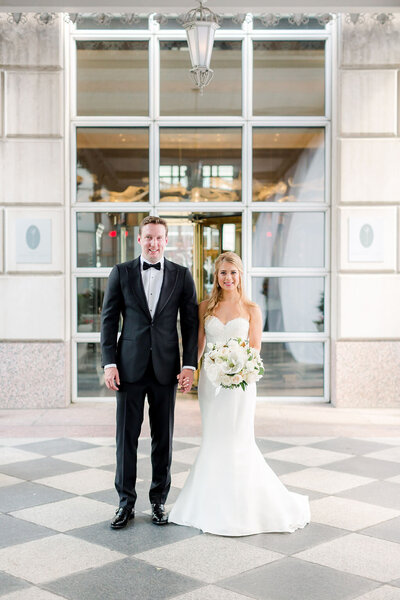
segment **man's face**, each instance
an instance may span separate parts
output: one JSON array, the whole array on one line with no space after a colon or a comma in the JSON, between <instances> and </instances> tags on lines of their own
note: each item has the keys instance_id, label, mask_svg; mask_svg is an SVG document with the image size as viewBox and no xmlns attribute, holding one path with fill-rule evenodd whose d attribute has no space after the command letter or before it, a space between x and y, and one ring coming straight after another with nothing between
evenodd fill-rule
<instances>
[{"instance_id":1,"label":"man's face","mask_svg":"<svg viewBox=\"0 0 400 600\"><path fill-rule=\"evenodd\" d=\"M141 245L143 257L150 263L156 263L162 258L167 242L166 231L164 226L160 224L151 223L143 226L141 234L138 237L138 243Z\"/></svg>"}]
</instances>

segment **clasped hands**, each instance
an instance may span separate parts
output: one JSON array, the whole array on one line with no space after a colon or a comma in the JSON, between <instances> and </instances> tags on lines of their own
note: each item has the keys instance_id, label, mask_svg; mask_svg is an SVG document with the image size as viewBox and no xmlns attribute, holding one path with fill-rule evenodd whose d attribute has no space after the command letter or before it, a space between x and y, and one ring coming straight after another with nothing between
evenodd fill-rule
<instances>
[{"instance_id":1,"label":"clasped hands","mask_svg":"<svg viewBox=\"0 0 400 600\"><path fill-rule=\"evenodd\" d=\"M181 373L177 375L178 385L182 393L188 393L191 389L193 383L194 373L193 369L182 369ZM120 379L118 369L115 367L110 367L106 369L104 374L106 387L111 390L118 391L118 387L120 384Z\"/></svg>"}]
</instances>

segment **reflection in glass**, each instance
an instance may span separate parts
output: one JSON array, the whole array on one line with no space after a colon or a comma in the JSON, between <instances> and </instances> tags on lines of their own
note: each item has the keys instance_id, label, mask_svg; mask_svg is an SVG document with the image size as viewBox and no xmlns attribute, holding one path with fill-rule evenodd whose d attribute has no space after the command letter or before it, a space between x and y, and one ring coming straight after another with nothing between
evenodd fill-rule
<instances>
[{"instance_id":1,"label":"reflection in glass","mask_svg":"<svg viewBox=\"0 0 400 600\"><path fill-rule=\"evenodd\" d=\"M144 116L149 114L148 67L148 41L112 40L99 40L81 41L77 40L77 114L88 116Z\"/></svg>"},{"instance_id":2,"label":"reflection in glass","mask_svg":"<svg viewBox=\"0 0 400 600\"><path fill-rule=\"evenodd\" d=\"M312 212L259 212L252 215L252 247L253 267L324 267L324 213Z\"/></svg>"},{"instance_id":3,"label":"reflection in glass","mask_svg":"<svg viewBox=\"0 0 400 600\"><path fill-rule=\"evenodd\" d=\"M147 202L149 198L149 137L147 128L77 128L77 202Z\"/></svg>"},{"instance_id":4,"label":"reflection in glass","mask_svg":"<svg viewBox=\"0 0 400 600\"><path fill-rule=\"evenodd\" d=\"M104 383L104 372L101 363L101 357L100 344L92 342L77 343L77 361L78 383L78 397L113 397L115 392L107 389Z\"/></svg>"},{"instance_id":5,"label":"reflection in glass","mask_svg":"<svg viewBox=\"0 0 400 600\"><path fill-rule=\"evenodd\" d=\"M253 132L253 201L284 202L324 202L325 184L325 151L324 130L320 128L268 128L254 127Z\"/></svg>"},{"instance_id":6,"label":"reflection in glass","mask_svg":"<svg viewBox=\"0 0 400 600\"><path fill-rule=\"evenodd\" d=\"M261 308L263 320L263 332L315 332L324 330L324 278L320 277L253 277L252 282L252 298Z\"/></svg>"},{"instance_id":7,"label":"reflection in glass","mask_svg":"<svg viewBox=\"0 0 400 600\"><path fill-rule=\"evenodd\" d=\"M141 249L137 241L140 221L149 213L102 213L80 212L77 216L77 266L90 268L111 267L118 263L128 261L140 255Z\"/></svg>"},{"instance_id":8,"label":"reflection in glass","mask_svg":"<svg viewBox=\"0 0 400 600\"><path fill-rule=\"evenodd\" d=\"M258 116L262 115L289 116L316 116L325 114L325 42L321 40L308 40L288 41L271 40L269 41L253 41L254 54L253 93L253 115Z\"/></svg>"},{"instance_id":9,"label":"reflection in glass","mask_svg":"<svg viewBox=\"0 0 400 600\"><path fill-rule=\"evenodd\" d=\"M217 75L207 87L207 93L201 94L191 81L188 75L188 71L191 67L188 45L186 41L160 41L160 115L169 116L202 115L206 116L219 115L241 115L241 68L242 60L241 41L215 41L212 54L211 67Z\"/></svg>"},{"instance_id":10,"label":"reflection in glass","mask_svg":"<svg viewBox=\"0 0 400 600\"><path fill-rule=\"evenodd\" d=\"M229 202L241 200L241 128L160 128L160 200L170 202L190 201L195 202L209 201L214 202Z\"/></svg>"},{"instance_id":11,"label":"reflection in glass","mask_svg":"<svg viewBox=\"0 0 400 600\"><path fill-rule=\"evenodd\" d=\"M257 395L277 397L284 396L323 397L324 393L323 383L324 379L324 348L323 343L315 342L262 342L261 356L264 363L265 373L263 377L257 384Z\"/></svg>"},{"instance_id":12,"label":"reflection in glass","mask_svg":"<svg viewBox=\"0 0 400 600\"><path fill-rule=\"evenodd\" d=\"M100 319L104 295L107 285L107 278L79 277L77 280L77 332L100 332Z\"/></svg>"}]
</instances>

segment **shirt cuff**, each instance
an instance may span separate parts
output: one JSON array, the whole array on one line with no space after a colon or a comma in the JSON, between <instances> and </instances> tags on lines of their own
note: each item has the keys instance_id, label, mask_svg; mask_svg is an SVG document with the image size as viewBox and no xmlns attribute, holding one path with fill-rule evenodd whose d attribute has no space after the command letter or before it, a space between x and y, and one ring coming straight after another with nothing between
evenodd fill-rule
<instances>
[{"instance_id":1,"label":"shirt cuff","mask_svg":"<svg viewBox=\"0 0 400 600\"><path fill-rule=\"evenodd\" d=\"M190 370L196 371L196 368L192 366L183 366L182 369L192 369Z\"/></svg>"},{"instance_id":2,"label":"shirt cuff","mask_svg":"<svg viewBox=\"0 0 400 600\"><path fill-rule=\"evenodd\" d=\"M109 364L108 364L104 366L104 370L108 369L106 368L116 367L117 365L113 363Z\"/></svg>"}]
</instances>

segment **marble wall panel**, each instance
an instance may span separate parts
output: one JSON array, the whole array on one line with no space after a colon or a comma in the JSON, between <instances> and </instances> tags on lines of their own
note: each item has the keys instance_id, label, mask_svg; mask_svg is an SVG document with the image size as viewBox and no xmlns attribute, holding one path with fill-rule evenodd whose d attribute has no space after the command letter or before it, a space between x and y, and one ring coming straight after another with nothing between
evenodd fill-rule
<instances>
[{"instance_id":1,"label":"marble wall panel","mask_svg":"<svg viewBox=\"0 0 400 600\"><path fill-rule=\"evenodd\" d=\"M344 15L341 15L341 63L345 66L373 66L392 65L396 66L399 64L400 48L400 14L395 14L393 20L384 26L380 24L369 15L366 15L364 23L355 25L346 23Z\"/></svg>"},{"instance_id":2,"label":"marble wall panel","mask_svg":"<svg viewBox=\"0 0 400 600\"><path fill-rule=\"evenodd\" d=\"M3 256L4 250L4 212L1 208L0 211L0 272L2 272L4 268L4 260Z\"/></svg>"},{"instance_id":3,"label":"marble wall panel","mask_svg":"<svg viewBox=\"0 0 400 600\"><path fill-rule=\"evenodd\" d=\"M389 134L394 135L397 131L397 72L393 70L346 70L341 73L340 111L341 116L340 121L342 134L350 135L367 134Z\"/></svg>"},{"instance_id":4,"label":"marble wall panel","mask_svg":"<svg viewBox=\"0 0 400 600\"><path fill-rule=\"evenodd\" d=\"M63 146L62 140L37 140L10 140L0 141L0 204L56 204L60 205L64 203L64 179Z\"/></svg>"},{"instance_id":5,"label":"marble wall panel","mask_svg":"<svg viewBox=\"0 0 400 600\"><path fill-rule=\"evenodd\" d=\"M17 25L9 23L4 18L0 22L0 65L11 66L41 66L62 67L63 63L62 41L63 23L60 17L52 24L46 26L38 23L33 14L27 15L26 23L21 22Z\"/></svg>"},{"instance_id":6,"label":"marble wall panel","mask_svg":"<svg viewBox=\"0 0 400 600\"><path fill-rule=\"evenodd\" d=\"M400 275L382 275L378 274L358 275L343 274L338 277L338 339L345 339L373 340L386 339L391 340L400 338Z\"/></svg>"},{"instance_id":7,"label":"marble wall panel","mask_svg":"<svg viewBox=\"0 0 400 600\"><path fill-rule=\"evenodd\" d=\"M33 208L29 209L25 208L11 209L5 210L5 237L6 259L6 272L64 272L64 213L62 209ZM40 242L47 243L47 240L39 240L39 246L29 253L34 256L27 256L25 261L21 260L18 250L21 245L25 246L24 239L19 239L22 233L18 226L22 219L27 228L29 222L34 225L45 221L47 225L50 221L50 239L48 243L50 252L48 257L45 262L40 260L35 264L34 259L35 251L40 253Z\"/></svg>"},{"instance_id":8,"label":"marble wall panel","mask_svg":"<svg viewBox=\"0 0 400 600\"><path fill-rule=\"evenodd\" d=\"M43 408L66 407L70 402L70 390L68 366L68 343L13 343L0 343L0 378L2 382L0 389L0 409L13 408Z\"/></svg>"},{"instance_id":9,"label":"marble wall panel","mask_svg":"<svg viewBox=\"0 0 400 600\"><path fill-rule=\"evenodd\" d=\"M42 71L30 72L10 72L6 73L6 132L8 136L61 136L63 131L62 94L62 73Z\"/></svg>"},{"instance_id":10,"label":"marble wall panel","mask_svg":"<svg viewBox=\"0 0 400 600\"><path fill-rule=\"evenodd\" d=\"M340 203L363 203L370 202L375 204L384 203L400 203L400 188L398 178L398 171L400 163L400 139L340 139L340 177L339 181L340 191Z\"/></svg>"},{"instance_id":11,"label":"marble wall panel","mask_svg":"<svg viewBox=\"0 0 400 600\"><path fill-rule=\"evenodd\" d=\"M332 354L334 363L333 367L335 383L335 387L332 399L334 406L341 407L379 407L386 408L393 407L400 408L400 397L399 393L400 385L400 341L341 341L335 343Z\"/></svg>"},{"instance_id":12,"label":"marble wall panel","mask_svg":"<svg viewBox=\"0 0 400 600\"><path fill-rule=\"evenodd\" d=\"M0 276L0 296L2 305L7 307L7 311L0 311L0 339L6 341L10 340L37 341L62 341L65 336L65 284L63 276L45 276L20 275L16 276Z\"/></svg>"},{"instance_id":13,"label":"marble wall panel","mask_svg":"<svg viewBox=\"0 0 400 600\"><path fill-rule=\"evenodd\" d=\"M345 271L390 271L395 272L397 268L397 207L389 207L369 208L365 207L348 207L340 209L340 270ZM350 229L351 220L353 224L358 222L359 226L368 225L373 229L369 240L349 239L354 236L355 231ZM358 252L357 260L353 257L354 249ZM372 258L368 262L366 258ZM366 243L365 247L362 242Z\"/></svg>"}]
</instances>

